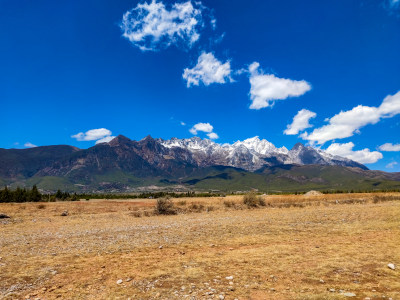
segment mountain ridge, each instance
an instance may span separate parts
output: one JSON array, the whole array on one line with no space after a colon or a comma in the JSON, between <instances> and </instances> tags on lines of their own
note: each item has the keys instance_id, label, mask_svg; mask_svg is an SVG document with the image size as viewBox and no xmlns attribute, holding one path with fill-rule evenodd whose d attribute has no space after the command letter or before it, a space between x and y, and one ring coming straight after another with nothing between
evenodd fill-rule
<instances>
[{"instance_id":1,"label":"mountain ridge","mask_svg":"<svg viewBox=\"0 0 400 300\"><path fill-rule=\"evenodd\" d=\"M345 173L350 182L351 174L360 181L352 181L356 185L371 188L378 186L394 186L378 183L385 181L400 181L400 175L374 171L370 171L363 165L345 158L334 156L323 151L298 143L290 150L284 147L278 148L268 141L256 137L229 144L219 144L207 139L196 137L185 139L173 138L169 140L155 139L149 135L139 141L132 140L120 134L109 142L97 144L87 149L81 149L68 145L46 146L27 149L0 149L0 184L27 186L38 183L44 189L53 190L57 188L72 190L101 190L124 191L149 186L168 186L177 185L187 188L206 188L207 185L216 187L216 181L222 186L234 190L252 187L252 179L255 187L266 188L271 181L278 190L282 186L292 189L309 187L318 188L334 186L340 181L342 186L347 185L331 174Z\"/></svg>"}]
</instances>

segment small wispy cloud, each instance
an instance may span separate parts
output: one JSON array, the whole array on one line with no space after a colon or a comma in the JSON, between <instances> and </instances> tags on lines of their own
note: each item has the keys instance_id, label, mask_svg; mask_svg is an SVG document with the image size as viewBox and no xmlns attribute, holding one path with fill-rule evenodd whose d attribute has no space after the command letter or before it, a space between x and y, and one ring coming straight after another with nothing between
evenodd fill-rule
<instances>
[{"instance_id":1,"label":"small wispy cloud","mask_svg":"<svg viewBox=\"0 0 400 300\"><path fill-rule=\"evenodd\" d=\"M34 144L33 144L30 142L26 142L24 145L24 147L29 148L33 148L38 146Z\"/></svg>"},{"instance_id":2,"label":"small wispy cloud","mask_svg":"<svg viewBox=\"0 0 400 300\"><path fill-rule=\"evenodd\" d=\"M185 126L186 126L186 123L182 121L181 120L180 125Z\"/></svg>"},{"instance_id":3,"label":"small wispy cloud","mask_svg":"<svg viewBox=\"0 0 400 300\"><path fill-rule=\"evenodd\" d=\"M202 52L198 59L197 63L192 69L186 68L184 70L183 77L187 82L187 87L194 85L198 86L200 82L207 86L213 83L218 83L222 84L228 82L232 82L233 80L231 77L232 69L231 71L230 61L223 63L215 58L214 54L210 52L211 53Z\"/></svg>"},{"instance_id":4,"label":"small wispy cloud","mask_svg":"<svg viewBox=\"0 0 400 300\"><path fill-rule=\"evenodd\" d=\"M123 32L122 36L126 38L135 46L144 51L155 51L168 47L173 44L177 46L191 47L200 37L200 32L204 25L204 19L202 14L205 8L200 2L196 2L192 3L190 0L186 2L176 3L167 6L162 2L155 0L149 2L140 3L134 8L124 13L120 27ZM211 26L216 23L211 15Z\"/></svg>"},{"instance_id":5,"label":"small wispy cloud","mask_svg":"<svg viewBox=\"0 0 400 300\"><path fill-rule=\"evenodd\" d=\"M333 155L337 155L343 157L356 161L363 164L374 163L383 158L382 152L375 151L371 151L367 148L361 150L355 151L353 150L354 146L355 146L353 142L343 143L344 144L336 143L332 143L325 151Z\"/></svg>"},{"instance_id":6,"label":"small wispy cloud","mask_svg":"<svg viewBox=\"0 0 400 300\"><path fill-rule=\"evenodd\" d=\"M308 110L306 109L302 109L297 113L293 119L292 123L288 125L286 131L285 129L284 134L289 135L295 135L304 130L313 126L309 122L310 119L316 117L316 113Z\"/></svg>"},{"instance_id":7,"label":"small wispy cloud","mask_svg":"<svg viewBox=\"0 0 400 300\"><path fill-rule=\"evenodd\" d=\"M400 113L400 91L393 95L386 96L379 107L372 107L359 105L348 111L342 111L329 119L327 119L328 124L316 129L309 134L304 132L301 136L304 139L314 143L322 144L328 141L336 139L341 139L353 136L354 134L359 132L359 129L369 124L375 124L384 118L390 118Z\"/></svg>"},{"instance_id":8,"label":"small wispy cloud","mask_svg":"<svg viewBox=\"0 0 400 300\"><path fill-rule=\"evenodd\" d=\"M213 139L218 139L219 138L218 134L217 134L213 132L209 133L207 135L210 139L215 140Z\"/></svg>"},{"instance_id":9,"label":"small wispy cloud","mask_svg":"<svg viewBox=\"0 0 400 300\"><path fill-rule=\"evenodd\" d=\"M209 123L197 123L188 131L194 135L198 135L196 134L200 131L202 132L211 133L213 130L213 126Z\"/></svg>"},{"instance_id":10,"label":"small wispy cloud","mask_svg":"<svg viewBox=\"0 0 400 300\"><path fill-rule=\"evenodd\" d=\"M398 166L398 163L394 161L395 162L391 162L389 163L384 167L389 168L394 168L397 164Z\"/></svg>"},{"instance_id":11,"label":"small wispy cloud","mask_svg":"<svg viewBox=\"0 0 400 300\"><path fill-rule=\"evenodd\" d=\"M71 136L73 138L77 140L78 141L96 141L96 144L101 143L108 142L112 140L115 136L112 136L112 132L109 130L105 128L100 128L98 129L92 129L85 132L80 132L76 134Z\"/></svg>"},{"instance_id":12,"label":"small wispy cloud","mask_svg":"<svg viewBox=\"0 0 400 300\"><path fill-rule=\"evenodd\" d=\"M208 133L207 134L207 136L211 139L217 139L220 137L214 132L213 131L213 126L209 123L198 123L196 124L188 131L194 135L196 135L200 132Z\"/></svg>"},{"instance_id":13,"label":"small wispy cloud","mask_svg":"<svg viewBox=\"0 0 400 300\"><path fill-rule=\"evenodd\" d=\"M380 146L379 145L379 150L383 151L394 152L400 151L400 144L384 143L386 144L384 144Z\"/></svg>"},{"instance_id":14,"label":"small wispy cloud","mask_svg":"<svg viewBox=\"0 0 400 300\"><path fill-rule=\"evenodd\" d=\"M298 97L306 93L311 89L311 85L304 80L300 81L282 78L279 78L272 74L266 74L259 68L260 64L258 62L254 62L249 66L248 70L250 74L250 78L249 78L251 87L250 92L250 98L252 102L249 109L259 109L273 106L276 100L284 100L291 97Z\"/></svg>"}]
</instances>

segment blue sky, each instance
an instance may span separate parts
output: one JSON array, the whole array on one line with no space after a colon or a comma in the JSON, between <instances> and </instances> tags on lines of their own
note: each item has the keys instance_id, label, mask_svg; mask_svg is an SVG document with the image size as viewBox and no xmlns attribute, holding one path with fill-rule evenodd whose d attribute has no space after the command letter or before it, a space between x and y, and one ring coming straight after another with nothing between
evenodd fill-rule
<instances>
[{"instance_id":1,"label":"blue sky","mask_svg":"<svg viewBox=\"0 0 400 300\"><path fill-rule=\"evenodd\" d=\"M364 163L373 170L400 171L400 0L351 1L347 0L327 1L260 1L204 0L200 2L176 1L24 1L0 0L0 71L1 131L0 148L22 148L36 145L67 144L86 149L99 140L120 134L138 140L149 134L166 139L173 137L186 138L196 135L223 143L259 136L281 147L290 148L299 141Z\"/></svg>"}]
</instances>

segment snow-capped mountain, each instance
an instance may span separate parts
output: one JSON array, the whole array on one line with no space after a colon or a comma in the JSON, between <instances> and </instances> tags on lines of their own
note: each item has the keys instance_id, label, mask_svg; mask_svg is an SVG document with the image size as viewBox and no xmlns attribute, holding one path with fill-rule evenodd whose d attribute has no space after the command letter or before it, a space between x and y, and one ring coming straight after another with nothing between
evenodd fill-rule
<instances>
[{"instance_id":1,"label":"snow-capped mountain","mask_svg":"<svg viewBox=\"0 0 400 300\"><path fill-rule=\"evenodd\" d=\"M0 149L0 182L5 182L18 184L23 180L27 180L33 177L38 178L56 178L74 190L79 186L86 186L85 189L123 190L128 187L139 186L146 180L164 185L179 184L195 184L196 180L212 180L216 178L230 179L229 170L221 171L221 174L214 174L218 170L233 167L242 169L233 172L242 176L247 176L245 170L259 174L274 174L276 168L281 177L283 170L292 185L293 178L298 178L298 174L291 174L292 167L301 172L303 165L315 165L310 168L318 172L308 180L322 180L325 169L330 174L337 174L337 166L350 167L358 167L351 170L343 168L355 176L367 176L398 180L398 174L394 177L370 171L366 173L362 170L368 170L365 166L354 161L329 154L322 150L313 148L299 143L294 146L290 151L284 147L278 148L266 140L256 137L236 142L232 144L219 144L207 139L201 139L197 137L186 139L173 138L169 140L155 139L149 136L139 141L135 141L121 135L108 142L100 143L87 149L80 149L66 145L44 146L27 149ZM244 181L238 185L237 189L248 188L248 183ZM302 178L308 178L308 170ZM320 166L335 166L331 169ZM52 189L59 186L51 185ZM304 166L307 171L310 166Z\"/></svg>"},{"instance_id":2,"label":"snow-capped mountain","mask_svg":"<svg viewBox=\"0 0 400 300\"><path fill-rule=\"evenodd\" d=\"M250 171L255 171L265 166L271 166L283 164L296 164L305 165L309 164L332 165L336 165L358 167L366 169L365 166L349 159L332 155L320 149L316 149L299 143L294 146L290 151L285 147L278 148L265 139L261 139L257 136L243 141L238 141L232 144L219 144L207 139L203 139L196 137L185 139L181 139L173 138L169 140L157 139L160 144L169 149L184 149L190 152L198 165L202 167L216 165L230 166L244 169Z\"/></svg>"}]
</instances>

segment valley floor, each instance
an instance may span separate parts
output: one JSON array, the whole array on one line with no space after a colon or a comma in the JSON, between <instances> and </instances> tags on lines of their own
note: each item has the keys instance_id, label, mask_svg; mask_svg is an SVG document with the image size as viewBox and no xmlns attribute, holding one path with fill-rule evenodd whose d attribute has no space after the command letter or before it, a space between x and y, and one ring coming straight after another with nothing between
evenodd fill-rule
<instances>
[{"instance_id":1,"label":"valley floor","mask_svg":"<svg viewBox=\"0 0 400 300\"><path fill-rule=\"evenodd\" d=\"M346 299L354 295L353 299L389 299L400 299L400 201L372 201L371 195L349 194L310 197L288 196L289 202L310 203L302 207L273 206L274 201L283 204L285 197L265 196L270 206L254 209L247 209L240 205L241 197L182 199L173 199L177 206L196 208L205 207L202 211L168 216L143 216L154 206L154 200L109 201L101 200L74 202L0 204L0 212L9 215L11 219L0 219L0 299L235 299ZM355 198L365 200L359 204L344 200ZM397 265L395 270L388 268L389 262ZM60 216L67 209L69 216Z\"/></svg>"}]
</instances>

